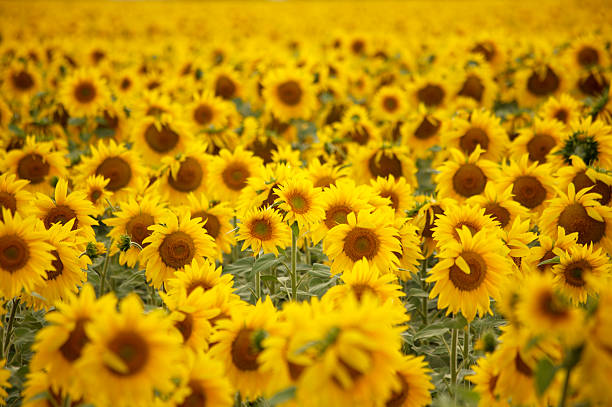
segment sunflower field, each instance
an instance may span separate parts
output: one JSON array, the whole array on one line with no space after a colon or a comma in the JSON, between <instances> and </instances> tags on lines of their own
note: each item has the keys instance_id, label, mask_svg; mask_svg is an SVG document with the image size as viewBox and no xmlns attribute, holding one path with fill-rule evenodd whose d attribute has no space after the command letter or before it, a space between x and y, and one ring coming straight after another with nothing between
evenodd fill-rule
<instances>
[{"instance_id":1,"label":"sunflower field","mask_svg":"<svg viewBox=\"0 0 612 407\"><path fill-rule=\"evenodd\" d=\"M609 0L267 1L0 1L0 406L51 407L440 407L612 407L612 101L612 5Z\"/></svg>"}]
</instances>

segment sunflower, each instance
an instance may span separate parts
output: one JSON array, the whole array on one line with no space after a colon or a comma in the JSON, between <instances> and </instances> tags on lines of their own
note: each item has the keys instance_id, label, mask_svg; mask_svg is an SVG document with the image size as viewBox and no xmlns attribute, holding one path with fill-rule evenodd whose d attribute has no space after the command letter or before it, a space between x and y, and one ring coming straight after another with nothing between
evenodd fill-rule
<instances>
[{"instance_id":1,"label":"sunflower","mask_svg":"<svg viewBox=\"0 0 612 407\"><path fill-rule=\"evenodd\" d=\"M0 175L0 212L2 212L2 208L8 209L12 215L19 212L22 216L30 211L30 207L32 196L25 188L28 184L28 180L18 179L16 175L11 173L8 173ZM2 215L0 213L0 222L3 221Z\"/></svg>"},{"instance_id":2,"label":"sunflower","mask_svg":"<svg viewBox=\"0 0 612 407\"><path fill-rule=\"evenodd\" d=\"M499 377L499 369L496 365L494 360L489 356L478 358L477 363L478 364L471 367L474 374L467 377L468 380L474 384L474 390L479 396L479 400L478 407L508 407L509 405L508 401L502 398L500 398L497 389L497 381Z\"/></svg>"},{"instance_id":3,"label":"sunflower","mask_svg":"<svg viewBox=\"0 0 612 407\"><path fill-rule=\"evenodd\" d=\"M302 166L301 153L300 149L295 149L290 145L282 145L272 152L272 163L279 165L287 165L294 168L298 168Z\"/></svg>"},{"instance_id":4,"label":"sunflower","mask_svg":"<svg viewBox=\"0 0 612 407\"><path fill-rule=\"evenodd\" d=\"M204 193L198 196L192 194L187 195L189 213L192 219L201 218L202 226L206 231L215 241L218 255L217 258L222 259L222 253L229 253L231 249L231 245L235 244L235 239L234 235L231 231L233 228L231 221L234 212L227 203L209 201Z\"/></svg>"},{"instance_id":5,"label":"sunflower","mask_svg":"<svg viewBox=\"0 0 612 407\"><path fill-rule=\"evenodd\" d=\"M555 286L564 294L571 299L573 303L585 303L587 300L587 293L593 295L598 293L602 285L610 278L611 270L607 255L601 248L594 250L592 245L575 245L565 252L560 254L560 263L553 266L552 271L554 275Z\"/></svg>"},{"instance_id":6,"label":"sunflower","mask_svg":"<svg viewBox=\"0 0 612 407\"><path fill-rule=\"evenodd\" d=\"M354 295L359 302L364 295L374 295L382 304L389 300L402 308L404 308L400 298L405 296L400 285L398 284L397 277L390 273L381 274L375 266L369 264L365 258L356 262L351 269L346 270L339 276L343 284L331 287L325 294L326 299L336 304L342 301L349 296Z\"/></svg>"},{"instance_id":7,"label":"sunflower","mask_svg":"<svg viewBox=\"0 0 612 407\"><path fill-rule=\"evenodd\" d=\"M78 296L72 292L56 303L56 311L47 313L46 318L49 324L38 332L33 347L34 354L31 364L31 370L46 370L48 374L49 385L57 394L61 390L70 394L74 401L81 397L83 392L83 385L81 375L74 374L76 370L76 362L81 359L83 348L90 341L85 328L95 317L102 313L114 312L115 299L109 295L97 299L93 286L85 283Z\"/></svg>"},{"instance_id":8,"label":"sunflower","mask_svg":"<svg viewBox=\"0 0 612 407\"><path fill-rule=\"evenodd\" d=\"M241 147L237 147L233 153L225 149L221 150L218 156L214 158L209 167L210 171L209 176L210 183L216 187L211 190L214 197L231 202L236 202L240 196L240 192L246 187L248 178L261 175L262 162L260 158L253 156L251 152L245 150Z\"/></svg>"},{"instance_id":9,"label":"sunflower","mask_svg":"<svg viewBox=\"0 0 612 407\"><path fill-rule=\"evenodd\" d=\"M430 392L434 387L429 374L431 371L424 359L424 356L419 356L405 355L401 365L396 372L398 384L394 389L392 393L386 401L385 406L390 407L424 407L431 404L432 398Z\"/></svg>"},{"instance_id":10,"label":"sunflower","mask_svg":"<svg viewBox=\"0 0 612 407\"><path fill-rule=\"evenodd\" d=\"M7 129L9 124L11 123L13 117L13 113L5 101L1 98L0 99L0 129Z\"/></svg>"},{"instance_id":11,"label":"sunflower","mask_svg":"<svg viewBox=\"0 0 612 407\"><path fill-rule=\"evenodd\" d=\"M191 263L186 265L184 269L175 273L173 277L167 280L166 287L168 304L171 305L175 300L175 298L184 298L188 297L199 289L203 295L214 295L211 290L218 288L225 290L233 291L233 274L222 274L222 269L209 260L201 262L194 259Z\"/></svg>"},{"instance_id":12,"label":"sunflower","mask_svg":"<svg viewBox=\"0 0 612 407\"><path fill-rule=\"evenodd\" d=\"M233 108L231 104L219 97L217 97L210 91L194 94L192 103L187 107L185 121L190 123L192 129L196 134L199 133L213 132L221 130L229 124L229 116L233 113Z\"/></svg>"},{"instance_id":13,"label":"sunflower","mask_svg":"<svg viewBox=\"0 0 612 407\"><path fill-rule=\"evenodd\" d=\"M94 211L92 215L97 216L102 216L108 206L108 202L112 199L113 193L106 188L111 180L100 175L91 175L85 179L84 184L79 186L79 190L85 193L88 199L94 207Z\"/></svg>"},{"instance_id":14,"label":"sunflower","mask_svg":"<svg viewBox=\"0 0 612 407\"><path fill-rule=\"evenodd\" d=\"M406 320L407 314L390 301L381 304L375 296L366 295L358 302L355 296L349 295L332 313L318 314L313 322L313 326L320 339L305 346L313 347L319 352L310 365L305 368L298 381L296 396L297 404L301 406L314 406L329 405L338 406L373 405L389 398L401 382L396 375L402 366L403 356L400 350L400 334L404 328L400 324Z\"/></svg>"},{"instance_id":15,"label":"sunflower","mask_svg":"<svg viewBox=\"0 0 612 407\"><path fill-rule=\"evenodd\" d=\"M41 192L47 194L53 192L53 187L50 182L55 177L61 178L66 177L68 164L62 151L54 151L52 142L37 142L34 136L28 136L22 148L9 151L4 157L0 166L5 171L16 175L18 179L22 179L30 182L23 188L30 192Z\"/></svg>"},{"instance_id":16,"label":"sunflower","mask_svg":"<svg viewBox=\"0 0 612 407\"><path fill-rule=\"evenodd\" d=\"M113 212L113 217L103 220L111 229L108 235L115 242L120 242L123 235L129 236L131 241L144 248L149 245L144 242L153 232L148 228L153 225L157 225L161 223L165 216L169 215L169 211L162 202L159 195L150 193L152 194L145 194L142 198L137 200L133 196L121 203L121 210ZM119 259L120 264L125 264L129 267L134 267L139 259L140 249L136 246L131 245L128 249L120 252ZM110 248L112 254L116 253L117 247Z\"/></svg>"},{"instance_id":17,"label":"sunflower","mask_svg":"<svg viewBox=\"0 0 612 407\"><path fill-rule=\"evenodd\" d=\"M8 395L5 389L6 388L10 387L9 379L11 376L11 372L7 369L5 369L6 360L0 360L0 405L5 405L5 401Z\"/></svg>"},{"instance_id":18,"label":"sunflower","mask_svg":"<svg viewBox=\"0 0 612 407\"><path fill-rule=\"evenodd\" d=\"M446 73L439 70L434 70L423 76L419 76L415 77L414 82L410 83L407 90L408 96L414 107L417 107L419 104L423 104L430 109L443 107L447 101L455 91L456 84L451 75L446 75Z\"/></svg>"},{"instance_id":19,"label":"sunflower","mask_svg":"<svg viewBox=\"0 0 612 407\"><path fill-rule=\"evenodd\" d=\"M610 84L610 79L606 71L600 68L594 68L582 74L579 74L576 83L576 87L584 97L596 97L603 96L608 91Z\"/></svg>"},{"instance_id":20,"label":"sunflower","mask_svg":"<svg viewBox=\"0 0 612 407\"><path fill-rule=\"evenodd\" d=\"M572 343L576 333L584 325L583 316L580 310L572 306L566 298L557 290L552 274L533 273L526 277L519 292L519 301L517 307L517 314L520 322L535 335L544 334L559 337L565 343Z\"/></svg>"},{"instance_id":21,"label":"sunflower","mask_svg":"<svg viewBox=\"0 0 612 407\"><path fill-rule=\"evenodd\" d=\"M599 120L594 120L590 116L571 123L570 122L569 131L558 147L553 150L551 154L555 155L559 164L570 164L572 155L580 157L586 165L593 165L605 168L612 168L612 127Z\"/></svg>"},{"instance_id":22,"label":"sunflower","mask_svg":"<svg viewBox=\"0 0 612 407\"><path fill-rule=\"evenodd\" d=\"M326 188L336 184L337 181L347 178L350 174L348 167L336 166L331 163L321 163L318 159L313 159L308 164L306 168L307 174L315 187L320 188Z\"/></svg>"},{"instance_id":23,"label":"sunflower","mask_svg":"<svg viewBox=\"0 0 612 407\"><path fill-rule=\"evenodd\" d=\"M399 234L398 238L400 242L401 250L399 257L399 268L395 272L401 280L407 281L412 278L410 273L417 273L419 265L419 261L424 259L421 248L421 240L419 232L419 229L412 221L405 218L397 218L395 224Z\"/></svg>"},{"instance_id":24,"label":"sunflower","mask_svg":"<svg viewBox=\"0 0 612 407\"><path fill-rule=\"evenodd\" d=\"M522 220L520 217L516 217L510 227L504 230L503 229L502 239L509 250L508 254L513 263L512 267L515 272L519 272L523 271L523 259L529 256L530 252L530 247L538 237L536 234L530 231L530 223L529 219Z\"/></svg>"},{"instance_id":25,"label":"sunflower","mask_svg":"<svg viewBox=\"0 0 612 407\"><path fill-rule=\"evenodd\" d=\"M473 235L481 231L486 230L490 237L496 236L501 237L501 232L497 224L491 216L485 214L485 209L477 206L461 205L455 202L448 200L442 213L433 212L430 216L436 216L430 221L435 226L431 228L432 236L437 243L437 248L443 248L450 241L459 241L459 232L464 226L468 228Z\"/></svg>"},{"instance_id":26,"label":"sunflower","mask_svg":"<svg viewBox=\"0 0 612 407\"><path fill-rule=\"evenodd\" d=\"M503 34L497 34L485 33L483 34L478 34L474 41L469 43L468 51L473 54L479 55L493 68L497 71L497 70L505 65L507 52Z\"/></svg>"},{"instance_id":27,"label":"sunflower","mask_svg":"<svg viewBox=\"0 0 612 407\"><path fill-rule=\"evenodd\" d=\"M8 209L2 208L3 220L0 224L0 278L0 293L6 298L11 298L20 294L23 288L28 293L47 276L47 270L55 270L51 263L55 259L51 251L53 247L47 243L48 232L41 231L40 222L37 218L33 217L22 218L17 212L14 216Z\"/></svg>"},{"instance_id":28,"label":"sunflower","mask_svg":"<svg viewBox=\"0 0 612 407\"><path fill-rule=\"evenodd\" d=\"M460 149L464 154L469 155L474 152L478 145L484 152L481 157L495 162L499 162L506 149L508 142L508 137L498 118L490 112L486 110L473 110L468 118L460 116L455 117L449 124L449 130L442 134L442 144L447 147L452 147Z\"/></svg>"},{"instance_id":29,"label":"sunflower","mask_svg":"<svg viewBox=\"0 0 612 407\"><path fill-rule=\"evenodd\" d=\"M135 99L131 110L130 117L134 117L134 123L140 122L147 118L159 119L164 118L169 121L179 117L180 110L172 100L168 94L159 92L158 90L146 90L138 95L139 97Z\"/></svg>"},{"instance_id":30,"label":"sunflower","mask_svg":"<svg viewBox=\"0 0 612 407\"><path fill-rule=\"evenodd\" d=\"M416 167L415 162L406 146L391 146L381 145L374 142L365 146L361 146L354 151L353 156L353 173L356 180L361 183L368 183L373 179L380 177L386 178L392 175L396 180L403 176L411 186L416 186Z\"/></svg>"},{"instance_id":31,"label":"sunflower","mask_svg":"<svg viewBox=\"0 0 612 407\"><path fill-rule=\"evenodd\" d=\"M333 227L340 224L346 224L348 214L371 208L366 199L362 195L357 193L355 183L351 180L339 180L336 184L324 189L321 195L321 200L325 214L324 218L312 231L312 239L315 244L322 240Z\"/></svg>"},{"instance_id":32,"label":"sunflower","mask_svg":"<svg viewBox=\"0 0 612 407\"><path fill-rule=\"evenodd\" d=\"M584 105L567 94L561 94L559 98L551 97L544 103L543 103L536 114L544 120L556 120L564 124L565 128L571 123L579 119L584 108Z\"/></svg>"},{"instance_id":33,"label":"sunflower","mask_svg":"<svg viewBox=\"0 0 612 407\"><path fill-rule=\"evenodd\" d=\"M36 308L50 308L55 302L66 298L68 294L77 292L79 287L87 280L86 270L91 261L88 256L81 256L82 250L86 245L86 241L78 235L76 230L72 230L73 223L77 220L71 219L64 224L56 223L49 228L47 241L54 249L50 252L54 257L51 270L46 270L46 276L42 282L38 282L35 288L36 293L43 297L45 301L33 296L25 300Z\"/></svg>"},{"instance_id":34,"label":"sunflower","mask_svg":"<svg viewBox=\"0 0 612 407\"><path fill-rule=\"evenodd\" d=\"M477 205L485 209L485 215L490 215L494 220L498 222L501 228L506 229L511 226L517 217L528 218L528 209L512 199L512 187L510 186L503 190L497 185L493 183L488 183L484 191L481 195L474 195L465 202L470 205Z\"/></svg>"},{"instance_id":35,"label":"sunflower","mask_svg":"<svg viewBox=\"0 0 612 407\"><path fill-rule=\"evenodd\" d=\"M297 221L299 229L306 231L321 221L325 215L322 202L320 201L321 192L319 188L314 188L310 180L303 178L296 178L287 180L274 191L278 197L275 202L279 203L279 209L285 212L284 218L290 225Z\"/></svg>"},{"instance_id":36,"label":"sunflower","mask_svg":"<svg viewBox=\"0 0 612 407\"><path fill-rule=\"evenodd\" d=\"M447 121L443 119L439 113L433 112L428 112L424 105L420 104L413 114L410 115L408 120L400 127L400 131L403 145L408 145L412 149L418 157L424 157L429 155L431 148L439 144L441 135L446 131Z\"/></svg>"},{"instance_id":37,"label":"sunflower","mask_svg":"<svg viewBox=\"0 0 612 407\"><path fill-rule=\"evenodd\" d=\"M25 100L40 90L42 85L42 80L38 72L25 64L14 62L7 67L4 71L3 86L4 94L16 100Z\"/></svg>"},{"instance_id":38,"label":"sunflower","mask_svg":"<svg viewBox=\"0 0 612 407\"><path fill-rule=\"evenodd\" d=\"M596 200L602 205L608 205L612 197L612 177L605 172L599 171L587 166L581 158L577 156L571 156L571 166L564 166L557 171L557 181L559 189L567 192L568 184L573 183L577 193L585 189L589 192L599 194L601 197Z\"/></svg>"},{"instance_id":39,"label":"sunflower","mask_svg":"<svg viewBox=\"0 0 612 407\"><path fill-rule=\"evenodd\" d=\"M534 219L541 213L545 206L544 202L555 196L555 179L552 177L553 169L550 164L539 164L536 162L530 163L528 154L524 154L517 160L511 160L509 164L503 165L501 171L503 175L499 177L498 182L499 188L505 189L512 185L513 199L524 207L530 210L530 216Z\"/></svg>"},{"instance_id":40,"label":"sunflower","mask_svg":"<svg viewBox=\"0 0 612 407\"><path fill-rule=\"evenodd\" d=\"M198 219L191 219L189 213L182 213L178 215L171 212L161 220L161 224L155 224L147 228L154 233L142 240L143 248L140 255L140 259L145 267L146 279L151 280L153 287L158 288L177 271L181 270L195 258L202 262L206 258L215 258L216 250L214 240L201 226Z\"/></svg>"},{"instance_id":41,"label":"sunflower","mask_svg":"<svg viewBox=\"0 0 612 407\"><path fill-rule=\"evenodd\" d=\"M342 142L349 143L349 145L357 145L364 146L370 143L379 144L382 140L382 135L379 128L368 116L367 112L360 106L355 106L349 107L340 122L333 125L334 133L335 138Z\"/></svg>"},{"instance_id":42,"label":"sunflower","mask_svg":"<svg viewBox=\"0 0 612 407\"><path fill-rule=\"evenodd\" d=\"M395 268L399 261L397 253L401 253L400 241L396 238L397 232L393 224L394 217L382 210L371 211L367 210L361 210L356 214L352 212L346 215L347 224L338 224L328 232L324 239L324 251L332 261L331 270L332 274L337 274L353 267L356 262L364 258L384 274Z\"/></svg>"},{"instance_id":43,"label":"sunflower","mask_svg":"<svg viewBox=\"0 0 612 407\"><path fill-rule=\"evenodd\" d=\"M440 260L430 271L430 275L426 281L435 283L429 297L434 298L438 297L438 309L447 308L447 314L460 312L468 321L472 321L476 315L483 316L487 313L491 313L490 302L490 297L496 300L501 297L500 290L508 272L509 266L506 254L508 250L504 247L500 239L490 238L485 230L472 234L466 225L456 232L460 238L456 241L449 240L444 246L439 256Z\"/></svg>"},{"instance_id":44,"label":"sunflower","mask_svg":"<svg viewBox=\"0 0 612 407\"><path fill-rule=\"evenodd\" d=\"M56 185L53 199L45 195L39 193L34 204L33 214L42 220L46 229L50 229L52 225L57 223L65 224L73 218L72 229L88 241L95 241L95 233L92 227L98 223L92 216L96 211L92 204L87 198L84 192L76 190L68 193L68 182L64 179L59 179Z\"/></svg>"},{"instance_id":45,"label":"sunflower","mask_svg":"<svg viewBox=\"0 0 612 407\"><path fill-rule=\"evenodd\" d=\"M384 86L377 91L371 103L372 113L373 117L379 120L394 122L403 118L406 114L408 110L408 104L407 99L403 90L396 86Z\"/></svg>"},{"instance_id":46,"label":"sunflower","mask_svg":"<svg viewBox=\"0 0 612 407\"><path fill-rule=\"evenodd\" d=\"M110 180L104 189L113 193L113 202L121 202L127 198L145 182L146 171L141 163L137 153L133 150L129 150L125 145L115 143L112 139L107 143L100 141L97 146L90 146L91 152L91 157L82 157L82 162L77 168L77 179L81 185L84 184L86 179L91 176L100 175Z\"/></svg>"},{"instance_id":47,"label":"sunflower","mask_svg":"<svg viewBox=\"0 0 612 407\"><path fill-rule=\"evenodd\" d=\"M490 67L485 62L484 58L470 58L465 64L462 82L456 94L454 104L463 103L474 104L477 106L481 106L492 109L494 100L498 92L498 87L494 79L494 74Z\"/></svg>"},{"instance_id":48,"label":"sunflower","mask_svg":"<svg viewBox=\"0 0 612 407\"><path fill-rule=\"evenodd\" d=\"M502 328L503 332L499 338L500 344L491 356L491 362L498 367L498 376L495 382L496 394L503 400L512 399L513 404L522 405L536 404L535 372L538 359L549 356L559 356L555 348L551 347L550 340L541 340L534 345L529 347L524 346L527 341L524 334L509 326Z\"/></svg>"},{"instance_id":49,"label":"sunflower","mask_svg":"<svg viewBox=\"0 0 612 407\"><path fill-rule=\"evenodd\" d=\"M577 243L583 245L592 244L598 247L602 247L608 252L612 251L612 208L600 205L596 199L600 198L599 194L589 193L586 189L576 192L574 184L569 184L567 194L561 191L556 198L550 200L540 219L539 226L544 233L552 237L556 236L557 227L562 227L566 234L578 233Z\"/></svg>"},{"instance_id":50,"label":"sunflower","mask_svg":"<svg viewBox=\"0 0 612 407\"><path fill-rule=\"evenodd\" d=\"M240 198L237 204L237 211L239 215L247 212L253 208L263 209L273 205L278 198L277 191L279 186L296 176L301 176L303 170L300 168L293 168L288 165L281 164L272 166L266 166L254 176L248 178L246 185L240 192Z\"/></svg>"},{"instance_id":51,"label":"sunflower","mask_svg":"<svg viewBox=\"0 0 612 407\"><path fill-rule=\"evenodd\" d=\"M61 87L58 94L59 100L72 117L92 117L97 115L110 101L110 95L107 86L96 71L88 69L81 69L74 72L62 82Z\"/></svg>"},{"instance_id":52,"label":"sunflower","mask_svg":"<svg viewBox=\"0 0 612 407\"><path fill-rule=\"evenodd\" d=\"M197 290L186 296L180 295L173 296L171 300L164 301L168 306L170 313L169 317L174 323L175 328L180 332L183 341L183 345L193 351L208 350L209 341L212 331L211 320L220 314L220 310L213 306L213 297L209 295L205 295L205 291ZM194 258L192 265L198 263Z\"/></svg>"},{"instance_id":53,"label":"sunflower","mask_svg":"<svg viewBox=\"0 0 612 407\"><path fill-rule=\"evenodd\" d=\"M66 397L65 392L60 389L53 389L51 383L49 375L47 372L39 370L40 371L32 371L26 375L26 379L23 391L23 405L29 407L48 407L58 405L62 405ZM84 399L73 400L75 405L81 404Z\"/></svg>"},{"instance_id":54,"label":"sunflower","mask_svg":"<svg viewBox=\"0 0 612 407\"><path fill-rule=\"evenodd\" d=\"M169 157L181 152L189 151L189 147L193 142L193 136L186 124L176 119L172 120L168 115L162 114L159 119L155 117L147 116L135 123L132 135L133 148L143 157L144 161L154 166L159 165L164 157Z\"/></svg>"},{"instance_id":55,"label":"sunflower","mask_svg":"<svg viewBox=\"0 0 612 407\"><path fill-rule=\"evenodd\" d=\"M394 209L397 215L401 216L405 214L405 211L413 207L414 203L412 186L407 183L405 178L401 177L396 180L392 174L387 178L378 177L376 180L371 180L371 184L374 191L383 198L389 199L389 206Z\"/></svg>"},{"instance_id":56,"label":"sunflower","mask_svg":"<svg viewBox=\"0 0 612 407\"><path fill-rule=\"evenodd\" d=\"M552 61L537 61L529 66L519 70L515 75L515 87L517 94L517 99L520 106L531 107L548 98L562 93L569 88L568 76L565 67L558 60Z\"/></svg>"},{"instance_id":57,"label":"sunflower","mask_svg":"<svg viewBox=\"0 0 612 407\"><path fill-rule=\"evenodd\" d=\"M207 87L213 91L215 96L227 100L232 100L241 96L242 90L242 81L238 72L224 66L215 68L207 75L208 81Z\"/></svg>"},{"instance_id":58,"label":"sunflower","mask_svg":"<svg viewBox=\"0 0 612 407\"><path fill-rule=\"evenodd\" d=\"M274 333L277 315L272 301L268 298L264 301L258 300L255 306L250 306L239 313L234 311L231 318L218 322L218 330L213 334L211 341L216 342L210 353L213 358L222 362L225 368L226 374L234 389L238 390L242 395L252 401L262 394L272 379L270 375L262 372L260 356L264 350L263 341L267 336Z\"/></svg>"},{"instance_id":59,"label":"sunflower","mask_svg":"<svg viewBox=\"0 0 612 407\"><path fill-rule=\"evenodd\" d=\"M311 115L316 105L316 98L312 84L312 80L307 72L293 68L279 68L269 72L263 80L263 97L270 112L281 120L300 119L308 119Z\"/></svg>"},{"instance_id":60,"label":"sunflower","mask_svg":"<svg viewBox=\"0 0 612 407\"><path fill-rule=\"evenodd\" d=\"M452 198L460 201L473 196L482 194L487 186L498 179L500 175L498 165L494 162L479 158L483 155L483 151L478 144L474 151L467 156L462 152L455 148L450 149L451 159L444 162L442 166L438 168L439 173L435 177L437 193L440 198Z\"/></svg>"},{"instance_id":61,"label":"sunflower","mask_svg":"<svg viewBox=\"0 0 612 407\"><path fill-rule=\"evenodd\" d=\"M513 157L518 160L523 154L528 154L529 161L543 164L547 162L547 155L561 143L565 133L565 125L556 120L543 120L536 118L532 126L524 129L520 130L518 136L513 140L512 149Z\"/></svg>"},{"instance_id":62,"label":"sunflower","mask_svg":"<svg viewBox=\"0 0 612 407\"><path fill-rule=\"evenodd\" d=\"M254 208L246 213L241 220L241 225L238 230L237 241L243 241L242 250L245 250L250 247L256 256L261 251L278 255L278 247L285 248L291 245L291 232L289 227L282 219L281 215L272 207L267 207L263 209Z\"/></svg>"},{"instance_id":63,"label":"sunflower","mask_svg":"<svg viewBox=\"0 0 612 407\"><path fill-rule=\"evenodd\" d=\"M574 233L566 235L563 227L558 226L555 236L550 236L543 230L538 237L539 245L532 247L528 256L522 260L526 271L538 271L542 273L547 273L551 271L554 264L541 264L541 263L552 259L557 255L569 250L573 246L577 244L578 233Z\"/></svg>"},{"instance_id":64,"label":"sunflower","mask_svg":"<svg viewBox=\"0 0 612 407\"><path fill-rule=\"evenodd\" d=\"M103 406L150 406L155 390L163 392L172 388L171 379L178 369L177 363L180 357L179 347L181 343L180 333L172 327L172 320L166 316L163 310L157 309L143 314L143 305L134 293L122 300L118 312L109 311L98 313L84 329L89 341L83 348L81 357L77 364L79 371L97 373L93 375L85 375L86 387L86 399Z\"/></svg>"},{"instance_id":65,"label":"sunflower","mask_svg":"<svg viewBox=\"0 0 612 407\"><path fill-rule=\"evenodd\" d=\"M225 374L223 366L219 361L213 359L207 354L198 351L188 353L186 360L186 368L188 373L182 380L181 387L175 392L170 405L176 407L191 406L195 407L200 406L202 407L207 406L230 407L234 405L234 401L232 395L232 389L229 381Z\"/></svg>"},{"instance_id":66,"label":"sunflower","mask_svg":"<svg viewBox=\"0 0 612 407\"><path fill-rule=\"evenodd\" d=\"M195 142L191 144L188 152L162 158L162 166L156 182L161 196L172 205L177 205L184 204L189 193L198 194L206 193L210 187L208 180L208 167L211 156L205 153L206 149L204 145Z\"/></svg>"}]
</instances>

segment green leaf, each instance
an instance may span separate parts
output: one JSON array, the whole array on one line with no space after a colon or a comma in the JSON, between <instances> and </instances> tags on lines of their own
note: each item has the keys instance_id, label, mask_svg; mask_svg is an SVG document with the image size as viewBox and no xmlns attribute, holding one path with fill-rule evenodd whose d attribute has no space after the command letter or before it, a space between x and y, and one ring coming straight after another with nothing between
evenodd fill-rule
<instances>
[{"instance_id":1,"label":"green leaf","mask_svg":"<svg viewBox=\"0 0 612 407\"><path fill-rule=\"evenodd\" d=\"M558 256L556 256L552 258L541 262L537 265L540 266L551 264L559 264L560 262L560 257Z\"/></svg>"},{"instance_id":2,"label":"green leaf","mask_svg":"<svg viewBox=\"0 0 612 407\"><path fill-rule=\"evenodd\" d=\"M109 138L114 137L115 133L115 129L103 127L99 127L95 129L94 133L97 137L102 138Z\"/></svg>"},{"instance_id":3,"label":"green leaf","mask_svg":"<svg viewBox=\"0 0 612 407\"><path fill-rule=\"evenodd\" d=\"M550 385L558 369L558 368L554 366L550 360L546 358L539 360L536 369L536 373L535 382L537 394L540 396L545 392Z\"/></svg>"},{"instance_id":4,"label":"green leaf","mask_svg":"<svg viewBox=\"0 0 612 407\"><path fill-rule=\"evenodd\" d=\"M292 386L280 391L274 395L267 401L270 406L276 406L280 404L284 403L295 398L296 388L295 386Z\"/></svg>"},{"instance_id":5,"label":"green leaf","mask_svg":"<svg viewBox=\"0 0 612 407\"><path fill-rule=\"evenodd\" d=\"M448 332L448 328L443 326L440 324L432 324L425 327L417 332L414 336L414 340L427 338L444 335Z\"/></svg>"},{"instance_id":6,"label":"green leaf","mask_svg":"<svg viewBox=\"0 0 612 407\"><path fill-rule=\"evenodd\" d=\"M407 291L406 296L409 298L414 297L423 298L427 298L429 295L429 293L419 288L411 288Z\"/></svg>"},{"instance_id":7,"label":"green leaf","mask_svg":"<svg viewBox=\"0 0 612 407\"><path fill-rule=\"evenodd\" d=\"M75 126L81 126L85 124L86 123L86 119L83 117L70 117L68 121L68 125Z\"/></svg>"}]
</instances>

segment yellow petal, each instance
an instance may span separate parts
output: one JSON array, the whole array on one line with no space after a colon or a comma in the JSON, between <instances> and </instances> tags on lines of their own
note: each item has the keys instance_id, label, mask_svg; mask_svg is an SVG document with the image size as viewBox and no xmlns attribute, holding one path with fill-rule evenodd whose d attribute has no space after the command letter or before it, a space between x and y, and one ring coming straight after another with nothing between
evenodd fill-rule
<instances>
[{"instance_id":1,"label":"yellow petal","mask_svg":"<svg viewBox=\"0 0 612 407\"><path fill-rule=\"evenodd\" d=\"M587 207L586 210L588 215L592 218L600 222L602 222L604 221L601 215L592 207Z\"/></svg>"},{"instance_id":2,"label":"yellow petal","mask_svg":"<svg viewBox=\"0 0 612 407\"><path fill-rule=\"evenodd\" d=\"M455 259L455 264L466 274L471 274L471 272L470 268L467 263L463 258L464 257L460 256Z\"/></svg>"}]
</instances>

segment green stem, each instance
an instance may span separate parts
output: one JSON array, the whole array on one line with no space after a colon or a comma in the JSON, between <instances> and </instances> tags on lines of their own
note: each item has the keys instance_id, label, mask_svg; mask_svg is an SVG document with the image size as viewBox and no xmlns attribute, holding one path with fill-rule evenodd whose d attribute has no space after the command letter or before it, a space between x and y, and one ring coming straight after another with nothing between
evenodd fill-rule
<instances>
[{"instance_id":1,"label":"green stem","mask_svg":"<svg viewBox=\"0 0 612 407\"><path fill-rule=\"evenodd\" d=\"M236 239L235 241L236 243L232 246L231 251L231 255L232 263L238 260L238 244ZM236 229L234 233L236 238L237 238L237 218L235 215L233 218L233 225L235 229Z\"/></svg>"},{"instance_id":2,"label":"green stem","mask_svg":"<svg viewBox=\"0 0 612 407\"><path fill-rule=\"evenodd\" d=\"M423 291L427 292L427 284L425 280L426 278L428 258L427 257L423 260L420 275L421 273L421 283ZM422 307L423 321L425 325L428 325L428 298L423 296L422 301Z\"/></svg>"},{"instance_id":3,"label":"green stem","mask_svg":"<svg viewBox=\"0 0 612 407\"><path fill-rule=\"evenodd\" d=\"M562 393L561 398L559 403L559 407L565 407L567 399L569 388L570 377L572 369L571 367L567 367L566 375L564 381Z\"/></svg>"},{"instance_id":4,"label":"green stem","mask_svg":"<svg viewBox=\"0 0 612 407\"><path fill-rule=\"evenodd\" d=\"M304 247L306 264L311 265L311 254L309 248L309 241L307 237L305 237L304 240Z\"/></svg>"},{"instance_id":5,"label":"green stem","mask_svg":"<svg viewBox=\"0 0 612 407\"><path fill-rule=\"evenodd\" d=\"M10 339L15 318L16 311L19 304L20 300L19 298L13 298L12 306L9 318L8 325L7 324L5 335L2 346L2 356L8 358L8 353L10 349Z\"/></svg>"},{"instance_id":6,"label":"green stem","mask_svg":"<svg viewBox=\"0 0 612 407\"><path fill-rule=\"evenodd\" d=\"M255 273L255 282L256 300L259 300L261 297L261 276L259 271Z\"/></svg>"},{"instance_id":7,"label":"green stem","mask_svg":"<svg viewBox=\"0 0 612 407\"><path fill-rule=\"evenodd\" d=\"M468 323L464 331L464 335L463 356L463 365L467 368L469 365L469 359L470 337L470 324Z\"/></svg>"},{"instance_id":8,"label":"green stem","mask_svg":"<svg viewBox=\"0 0 612 407\"><path fill-rule=\"evenodd\" d=\"M295 228L292 227L292 238L291 255L291 259L290 274L291 280L292 300L297 302L297 242L298 236L296 232Z\"/></svg>"},{"instance_id":9,"label":"green stem","mask_svg":"<svg viewBox=\"0 0 612 407\"><path fill-rule=\"evenodd\" d=\"M451 386L453 393L456 385L457 377L457 350L458 334L458 330L453 328L452 331L451 349L450 362Z\"/></svg>"},{"instance_id":10,"label":"green stem","mask_svg":"<svg viewBox=\"0 0 612 407\"><path fill-rule=\"evenodd\" d=\"M102 271L100 285L100 297L104 295L105 293L105 289L106 277L110 260L110 251L112 247L114 241L115 240L111 239L108 247L106 253Z\"/></svg>"}]
</instances>

